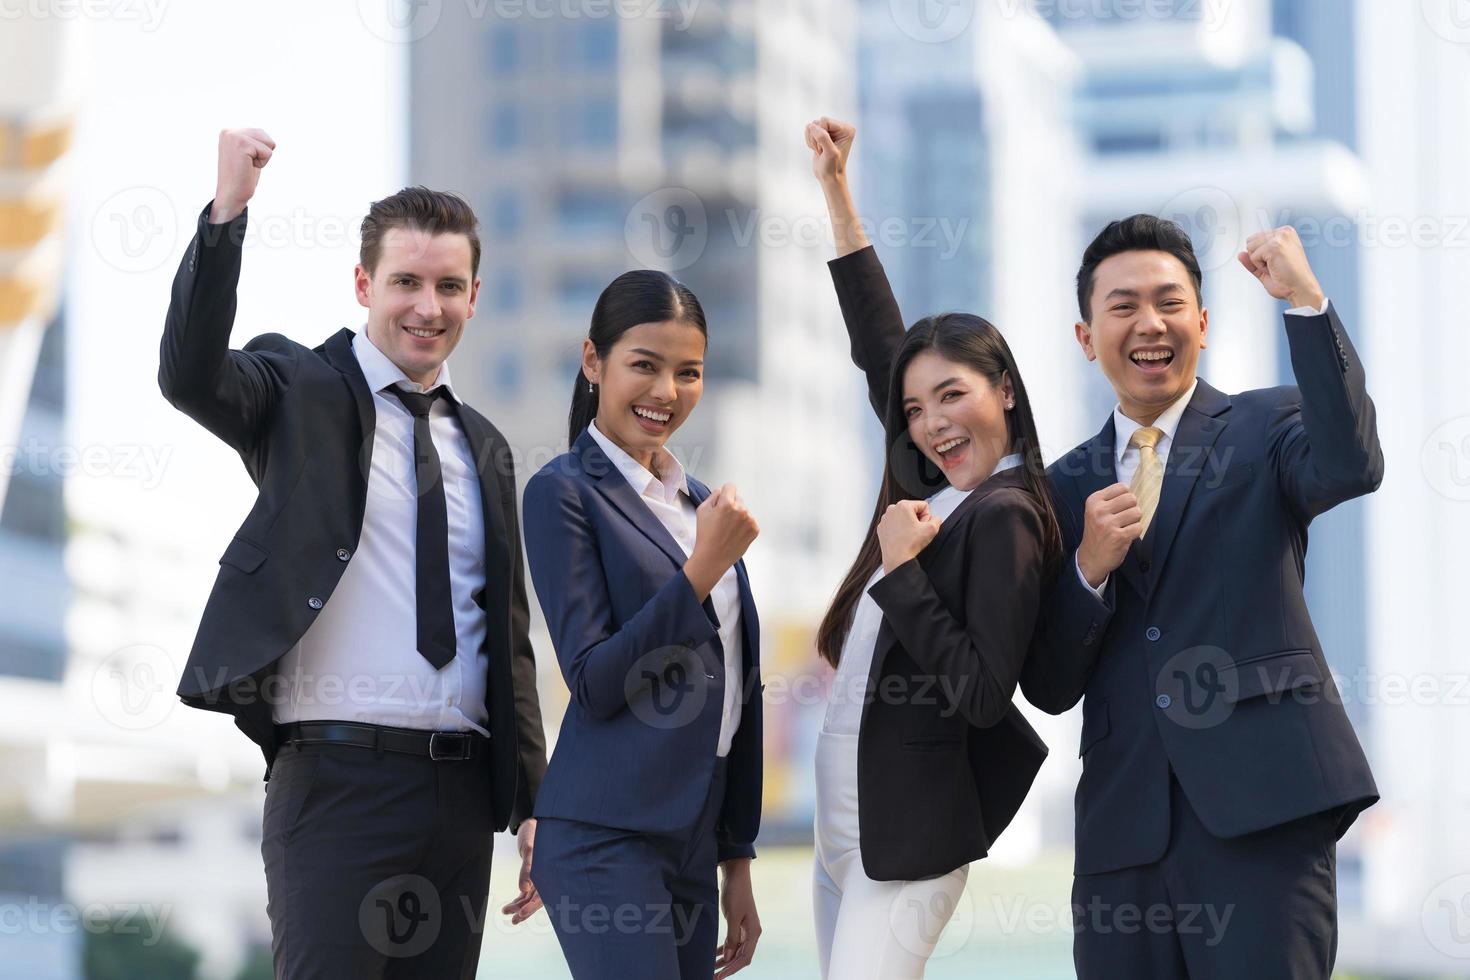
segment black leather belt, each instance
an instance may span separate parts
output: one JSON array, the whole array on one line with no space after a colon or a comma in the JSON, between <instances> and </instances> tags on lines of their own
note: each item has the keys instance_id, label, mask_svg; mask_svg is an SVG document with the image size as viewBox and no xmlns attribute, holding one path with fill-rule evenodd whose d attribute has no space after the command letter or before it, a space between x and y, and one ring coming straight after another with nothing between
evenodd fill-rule
<instances>
[{"instance_id":1,"label":"black leather belt","mask_svg":"<svg viewBox=\"0 0 1470 980\"><path fill-rule=\"evenodd\" d=\"M309 721L274 726L278 744L347 744L375 750L423 756L435 761L471 761L485 757L490 739L476 732L430 731L334 721L323 722Z\"/></svg>"}]
</instances>

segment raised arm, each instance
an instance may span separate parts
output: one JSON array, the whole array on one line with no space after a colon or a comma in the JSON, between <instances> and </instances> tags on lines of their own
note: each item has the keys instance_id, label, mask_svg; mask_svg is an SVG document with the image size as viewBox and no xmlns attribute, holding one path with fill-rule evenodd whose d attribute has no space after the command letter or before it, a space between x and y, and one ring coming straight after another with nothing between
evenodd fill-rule
<instances>
[{"instance_id":1,"label":"raised arm","mask_svg":"<svg viewBox=\"0 0 1470 980\"><path fill-rule=\"evenodd\" d=\"M266 342L261 349L230 350L229 341L234 319L247 205L254 192L260 171L269 160L275 145L262 130L221 131L219 143L219 172L215 198L199 217L195 234L175 276L160 351L159 385L163 395L174 405L242 454L252 451L274 405L295 371L294 356Z\"/></svg>"},{"instance_id":2,"label":"raised arm","mask_svg":"<svg viewBox=\"0 0 1470 980\"><path fill-rule=\"evenodd\" d=\"M1367 392L1363 366L1335 310L1321 292L1295 228L1285 226L1250 236L1239 260L1273 297L1291 304L1284 323L1300 398L1289 398L1279 406L1271 428L1271 461L1280 489L1302 519L1308 521L1339 503L1376 490L1384 474L1384 461L1377 434L1375 407Z\"/></svg>"},{"instance_id":3,"label":"raised arm","mask_svg":"<svg viewBox=\"0 0 1470 980\"><path fill-rule=\"evenodd\" d=\"M848 186L846 162L856 136L854 126L825 117L807 125L806 140L813 153L813 173L824 191L838 256L829 265L850 340L852 360L866 375L870 402L881 423L885 418L893 359L905 333L904 321L880 261L866 237Z\"/></svg>"}]
</instances>

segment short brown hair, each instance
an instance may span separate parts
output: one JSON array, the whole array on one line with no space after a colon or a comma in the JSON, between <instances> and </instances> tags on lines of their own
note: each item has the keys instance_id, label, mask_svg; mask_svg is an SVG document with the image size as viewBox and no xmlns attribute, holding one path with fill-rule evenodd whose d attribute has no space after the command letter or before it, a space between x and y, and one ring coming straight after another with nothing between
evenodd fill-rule
<instances>
[{"instance_id":1,"label":"short brown hair","mask_svg":"<svg viewBox=\"0 0 1470 980\"><path fill-rule=\"evenodd\" d=\"M382 236L392 228L411 228L427 232L432 235L457 233L465 235L469 240L472 256L472 279L477 276L482 247L477 231L478 221L470 205L454 193L431 190L422 186L412 186L371 204L361 225L360 264L372 276L381 254Z\"/></svg>"}]
</instances>

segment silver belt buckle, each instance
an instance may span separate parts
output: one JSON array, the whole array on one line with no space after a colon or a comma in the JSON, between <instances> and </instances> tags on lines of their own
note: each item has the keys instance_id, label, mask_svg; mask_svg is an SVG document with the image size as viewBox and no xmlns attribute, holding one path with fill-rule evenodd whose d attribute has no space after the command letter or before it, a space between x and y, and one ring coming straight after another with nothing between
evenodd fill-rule
<instances>
[{"instance_id":1,"label":"silver belt buckle","mask_svg":"<svg viewBox=\"0 0 1470 980\"><path fill-rule=\"evenodd\" d=\"M471 751L471 737L468 733L435 731L430 734L429 743L429 755L432 761L465 761L470 759Z\"/></svg>"}]
</instances>

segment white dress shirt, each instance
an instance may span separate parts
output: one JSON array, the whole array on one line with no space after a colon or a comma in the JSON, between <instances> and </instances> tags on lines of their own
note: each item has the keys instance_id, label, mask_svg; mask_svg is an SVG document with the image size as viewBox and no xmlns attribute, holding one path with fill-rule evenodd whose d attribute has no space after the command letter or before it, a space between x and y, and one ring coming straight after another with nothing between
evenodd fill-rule
<instances>
[{"instance_id":1,"label":"white dress shirt","mask_svg":"<svg viewBox=\"0 0 1470 980\"><path fill-rule=\"evenodd\" d=\"M273 699L274 721L339 720L427 730L489 732L485 700L489 657L483 649L487 617L472 596L485 586L485 535L479 479L469 444L449 399L457 401L446 362L429 390L412 382L368 339L365 330L355 335L352 348L374 398L376 421L363 524L358 546L331 596L301 640L278 662L283 687ZM417 505L412 416L397 397L383 390L395 384L415 392L444 388L448 396L434 400L430 414L430 434L441 461L447 510L451 597L457 641L454 660L438 670L417 651L415 533ZM317 492L303 485L297 493Z\"/></svg>"},{"instance_id":2,"label":"white dress shirt","mask_svg":"<svg viewBox=\"0 0 1470 980\"><path fill-rule=\"evenodd\" d=\"M826 733L858 735L864 705L868 695L869 676L883 613L868 592L884 576L881 563L865 586L843 645L834 680L830 688L823 729ZM961 491L949 485L927 499L931 513L944 522L973 491ZM1009 454L998 462L991 475L1022 464L1021 454Z\"/></svg>"},{"instance_id":3,"label":"white dress shirt","mask_svg":"<svg viewBox=\"0 0 1470 980\"><path fill-rule=\"evenodd\" d=\"M1125 415L1119 404L1113 411L1115 433L1114 446L1116 482L1130 486L1138 466L1139 449L1129 444L1133 434L1145 426ZM1168 456L1177 427L1199 383L1197 377L1189 388L1154 421L1153 426L1163 432L1155 448L1161 467L1167 467ZM1299 307L1287 311L1286 315L1323 315L1327 310L1328 302L1325 298L1321 308ZM1092 588L1080 570L1080 559L1074 556L1074 565L1082 582ZM1101 598L1110 576L1105 576L1102 582L1093 591Z\"/></svg>"},{"instance_id":4,"label":"white dress shirt","mask_svg":"<svg viewBox=\"0 0 1470 980\"><path fill-rule=\"evenodd\" d=\"M667 448L660 448L657 464L660 475L656 476L600 432L594 420L589 426L590 434L656 518L667 530L687 556L692 555L697 533L696 508L689 493L684 468ZM744 683L740 594L737 574L733 564L719 580L710 597L720 624L717 631L724 652L725 682L723 712L717 744L717 756L727 756L742 716L743 704L741 696Z\"/></svg>"}]
</instances>

